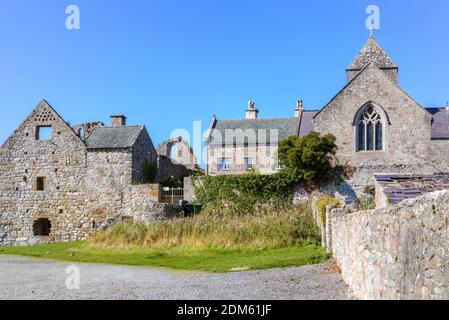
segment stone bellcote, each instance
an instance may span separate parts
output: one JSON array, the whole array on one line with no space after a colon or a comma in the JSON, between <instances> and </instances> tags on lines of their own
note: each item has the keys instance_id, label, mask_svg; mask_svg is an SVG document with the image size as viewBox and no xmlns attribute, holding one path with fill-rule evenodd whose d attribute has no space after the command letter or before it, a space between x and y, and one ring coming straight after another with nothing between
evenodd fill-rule
<instances>
[{"instance_id":1,"label":"stone bellcote","mask_svg":"<svg viewBox=\"0 0 449 320\"><path fill-rule=\"evenodd\" d=\"M351 81L361 70L371 63L373 63L383 71L397 84L398 78L398 67L392 60L388 55L379 45L372 35L370 35L369 39L361 50L346 70L347 76L347 82Z\"/></svg>"}]
</instances>

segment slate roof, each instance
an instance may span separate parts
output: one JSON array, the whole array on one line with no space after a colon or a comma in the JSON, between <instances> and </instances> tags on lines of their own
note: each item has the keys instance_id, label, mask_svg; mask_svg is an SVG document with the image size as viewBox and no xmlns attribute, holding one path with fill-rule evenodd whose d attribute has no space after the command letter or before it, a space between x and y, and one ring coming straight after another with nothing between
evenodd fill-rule
<instances>
[{"instance_id":1,"label":"slate roof","mask_svg":"<svg viewBox=\"0 0 449 320\"><path fill-rule=\"evenodd\" d=\"M389 199L391 204L396 204L404 200L416 198L425 194L441 190L449 189L449 173L440 173L442 174L422 175L400 174L378 174L374 175L375 180L381 185L384 193Z\"/></svg>"},{"instance_id":2,"label":"slate roof","mask_svg":"<svg viewBox=\"0 0 449 320\"><path fill-rule=\"evenodd\" d=\"M449 110L445 108L427 108L426 110L430 112L431 113L433 118L432 125L432 131L431 138L434 139L449 139Z\"/></svg>"},{"instance_id":3,"label":"slate roof","mask_svg":"<svg viewBox=\"0 0 449 320\"><path fill-rule=\"evenodd\" d=\"M113 127L95 127L91 132L87 138L86 143L88 149L122 149L132 147L135 143L140 134L144 127L142 126L117 126Z\"/></svg>"},{"instance_id":4,"label":"slate roof","mask_svg":"<svg viewBox=\"0 0 449 320\"><path fill-rule=\"evenodd\" d=\"M313 124L312 122L314 117L318 112L319 111L314 111L304 110L302 113L299 129L298 134L299 137L302 137L308 134L313 131Z\"/></svg>"},{"instance_id":5,"label":"slate roof","mask_svg":"<svg viewBox=\"0 0 449 320\"><path fill-rule=\"evenodd\" d=\"M220 133L225 144L229 146L234 144L234 138L231 134L226 134L227 130L233 130L227 132L236 132L234 131L240 129L244 132L248 130L254 130L255 135L255 139L249 139L257 141L249 141L249 145L257 142L260 145L268 145L270 140L270 130L278 130L278 141L279 141L290 136L297 136L299 125L299 118L279 118L277 119L266 119L244 120L217 120L212 129L210 137L214 137L218 133ZM223 142L219 139L212 139L206 144L216 146L220 145L221 146ZM262 136L259 134L261 130L265 130L265 141L258 141ZM243 140L246 137L242 137Z\"/></svg>"},{"instance_id":6,"label":"slate roof","mask_svg":"<svg viewBox=\"0 0 449 320\"><path fill-rule=\"evenodd\" d=\"M371 63L375 64L380 68L397 68L397 65L393 63L393 62L386 52L382 49L373 36L370 36L368 40L364 46L352 62L350 66L348 66L348 70L357 70L362 69Z\"/></svg>"}]
</instances>

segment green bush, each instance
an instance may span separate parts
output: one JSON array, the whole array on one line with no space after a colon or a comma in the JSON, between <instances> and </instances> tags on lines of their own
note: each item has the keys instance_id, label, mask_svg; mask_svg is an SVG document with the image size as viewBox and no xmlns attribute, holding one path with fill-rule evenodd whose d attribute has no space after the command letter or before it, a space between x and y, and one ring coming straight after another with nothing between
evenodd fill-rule
<instances>
[{"instance_id":1,"label":"green bush","mask_svg":"<svg viewBox=\"0 0 449 320\"><path fill-rule=\"evenodd\" d=\"M335 208L339 208L341 205L338 199L334 198L331 197L326 195L318 200L316 204L317 210L317 212L320 218L323 225L326 223L326 209L328 205L332 205Z\"/></svg>"},{"instance_id":2,"label":"green bush","mask_svg":"<svg viewBox=\"0 0 449 320\"><path fill-rule=\"evenodd\" d=\"M335 143L335 136L328 134L322 137L317 132L313 132L303 137L290 137L280 142L278 151L280 160L285 169L290 171L300 180L309 185L314 184L319 184L327 182L335 178L336 169L333 163L334 157L338 149Z\"/></svg>"},{"instance_id":3,"label":"green bush","mask_svg":"<svg viewBox=\"0 0 449 320\"><path fill-rule=\"evenodd\" d=\"M172 177L167 178L160 181L160 183L162 187L176 188L180 188L184 185L183 184L178 178L172 176Z\"/></svg>"}]
</instances>

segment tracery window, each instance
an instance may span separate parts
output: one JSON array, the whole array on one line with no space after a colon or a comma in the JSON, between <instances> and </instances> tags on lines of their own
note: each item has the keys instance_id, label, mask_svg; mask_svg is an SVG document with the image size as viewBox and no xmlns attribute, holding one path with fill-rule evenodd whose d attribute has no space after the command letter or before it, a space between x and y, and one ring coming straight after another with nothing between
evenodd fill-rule
<instances>
[{"instance_id":1,"label":"tracery window","mask_svg":"<svg viewBox=\"0 0 449 320\"><path fill-rule=\"evenodd\" d=\"M366 151L382 151L384 147L384 138L383 134L384 130L383 123L384 125L381 115L373 105L369 105L362 110L357 118L356 124L357 126L357 152Z\"/></svg>"}]
</instances>

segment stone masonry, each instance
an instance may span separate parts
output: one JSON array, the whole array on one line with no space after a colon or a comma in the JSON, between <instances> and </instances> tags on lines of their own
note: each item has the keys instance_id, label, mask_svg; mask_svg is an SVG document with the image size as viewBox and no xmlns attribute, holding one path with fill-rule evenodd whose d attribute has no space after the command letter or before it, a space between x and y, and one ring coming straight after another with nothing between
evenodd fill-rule
<instances>
[{"instance_id":1,"label":"stone masonry","mask_svg":"<svg viewBox=\"0 0 449 320\"><path fill-rule=\"evenodd\" d=\"M352 212L345 209L328 210L326 225L326 246L333 255L342 271L342 276L358 299L449 299L449 278L447 274L449 270L449 241L447 235L449 231L449 191L445 190L427 194L415 199L410 199L389 207L370 211Z\"/></svg>"},{"instance_id":2,"label":"stone masonry","mask_svg":"<svg viewBox=\"0 0 449 320\"><path fill-rule=\"evenodd\" d=\"M163 217L168 208L159 202L160 196L159 185L142 185L142 165L145 157L156 162L157 154L152 142L144 126L122 126L103 127L101 123L88 126L90 132L82 139L57 113L44 99L37 106L0 149L0 245L25 245L58 241L71 241L85 239L91 232L102 228L116 221L129 220L146 222ZM42 137L44 131L50 131L50 136Z\"/></svg>"}]
</instances>

